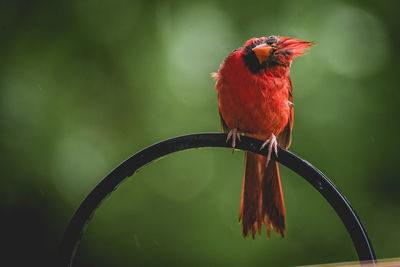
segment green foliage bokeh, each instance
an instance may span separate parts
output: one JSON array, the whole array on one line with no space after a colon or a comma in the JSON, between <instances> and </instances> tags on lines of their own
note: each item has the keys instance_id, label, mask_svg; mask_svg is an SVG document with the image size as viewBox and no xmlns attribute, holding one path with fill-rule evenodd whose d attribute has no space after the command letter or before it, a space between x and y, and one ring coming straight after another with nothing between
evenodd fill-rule
<instances>
[{"instance_id":1,"label":"green foliage bokeh","mask_svg":"<svg viewBox=\"0 0 400 267\"><path fill-rule=\"evenodd\" d=\"M398 1L337 1L295 0L236 2L224 1L137 1L120 0L24 1L20 0L0 3L0 143L1 155L0 204L4 261L10 260L18 266L52 266L65 227L80 203L101 178L128 156L157 141L183 134L220 130L216 94L210 75L230 52L252 37L274 34L318 42L306 56L294 60L291 73L294 88L295 118L292 151L317 166L334 182L352 204L368 232L378 258L399 257L400 245L400 202L397 151L400 141L398 72L399 52ZM269 240L265 232L254 240L242 238L238 215L242 181L243 153L220 149L202 149L177 153L149 165L122 184L99 208L87 228L76 257L76 266L280 266L314 264L357 260L357 256L346 230L333 210L313 188L286 168L281 167L287 215L287 238L272 235Z\"/></svg>"}]
</instances>

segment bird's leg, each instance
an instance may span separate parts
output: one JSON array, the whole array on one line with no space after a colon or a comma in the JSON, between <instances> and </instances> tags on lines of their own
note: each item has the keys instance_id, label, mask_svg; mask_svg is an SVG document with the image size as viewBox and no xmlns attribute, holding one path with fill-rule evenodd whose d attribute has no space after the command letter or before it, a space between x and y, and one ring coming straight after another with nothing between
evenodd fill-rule
<instances>
[{"instance_id":1,"label":"bird's leg","mask_svg":"<svg viewBox=\"0 0 400 267\"><path fill-rule=\"evenodd\" d=\"M236 138L240 141L241 141L240 136L243 135L243 134L239 132L236 128L230 130L227 136L226 142L228 142L232 137L232 148L235 148L236 144Z\"/></svg>"},{"instance_id":2,"label":"bird's leg","mask_svg":"<svg viewBox=\"0 0 400 267\"><path fill-rule=\"evenodd\" d=\"M264 149L264 147L268 144L269 144L268 146L267 163L266 162L267 166L271 158L272 150L274 150L276 157L277 155L277 140L275 135L273 134L271 134L270 138L265 141L260 148L260 150Z\"/></svg>"}]
</instances>

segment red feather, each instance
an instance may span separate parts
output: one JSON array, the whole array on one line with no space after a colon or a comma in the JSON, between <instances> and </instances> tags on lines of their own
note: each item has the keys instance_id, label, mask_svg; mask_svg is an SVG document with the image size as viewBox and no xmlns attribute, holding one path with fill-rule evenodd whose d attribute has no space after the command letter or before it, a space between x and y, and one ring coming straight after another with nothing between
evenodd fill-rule
<instances>
[{"instance_id":1,"label":"red feather","mask_svg":"<svg viewBox=\"0 0 400 267\"><path fill-rule=\"evenodd\" d=\"M277 136L278 145L286 148L290 146L293 123L293 107L292 84L289 76L290 66L294 57L303 55L305 49L313 43L292 38L271 36L269 37L253 38L247 41L244 46L234 51L225 59L218 72L212 76L217 80L216 84L221 122L225 132L234 129L248 136L263 140L267 140L272 135ZM255 233L261 231L261 225L265 225L269 235L270 227L283 236L285 232L285 211L278 166L276 162L271 162L267 165L266 157L247 152L245 156L245 165L243 181L242 197L239 218L242 222L243 235L247 236L250 232L254 238ZM265 62L258 61L253 48L266 45L271 53L266 58Z\"/></svg>"}]
</instances>

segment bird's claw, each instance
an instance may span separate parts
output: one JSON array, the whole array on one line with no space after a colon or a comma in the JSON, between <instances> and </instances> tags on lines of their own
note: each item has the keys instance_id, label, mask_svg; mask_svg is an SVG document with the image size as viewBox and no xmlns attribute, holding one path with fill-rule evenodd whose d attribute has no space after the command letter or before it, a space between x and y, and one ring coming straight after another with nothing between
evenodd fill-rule
<instances>
[{"instance_id":1,"label":"bird's claw","mask_svg":"<svg viewBox=\"0 0 400 267\"><path fill-rule=\"evenodd\" d=\"M260 150L264 149L267 144L269 144L268 147L267 162L267 166L271 158L272 150L274 150L276 156L278 156L277 153L277 140L275 135L273 134L270 135L272 136L268 139L261 145Z\"/></svg>"},{"instance_id":2,"label":"bird's claw","mask_svg":"<svg viewBox=\"0 0 400 267\"><path fill-rule=\"evenodd\" d=\"M235 128L230 130L227 136L226 142L228 142L232 137L232 148L234 149L236 145L236 140L237 138L240 142L241 141L240 136L243 135L243 134L236 130L238 129Z\"/></svg>"}]
</instances>

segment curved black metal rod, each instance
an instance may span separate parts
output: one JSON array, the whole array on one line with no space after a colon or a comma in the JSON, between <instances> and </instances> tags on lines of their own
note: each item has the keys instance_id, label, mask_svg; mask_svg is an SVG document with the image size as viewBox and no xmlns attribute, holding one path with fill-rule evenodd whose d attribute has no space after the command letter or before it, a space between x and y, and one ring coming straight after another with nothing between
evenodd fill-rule
<instances>
[{"instance_id":1,"label":"curved black metal rod","mask_svg":"<svg viewBox=\"0 0 400 267\"><path fill-rule=\"evenodd\" d=\"M140 168L156 159L171 153L192 148L209 147L231 147L230 143L226 143L226 134L216 133L203 133L182 136L169 139L152 145L133 155L108 174L90 193L81 204L71 220L65 232L61 245L61 262L62 266L71 266L74 256L79 244L85 226L89 221L96 209L105 198L108 195L126 178L132 175ZM272 159L276 160L292 170L309 182L312 186L318 190L334 209L346 227L351 237L359 258L361 262L366 261L374 263L376 259L375 254L364 227L349 203L328 178L321 172L309 163L290 152L284 149L278 147L278 159L272 153ZM238 143L236 148L264 155L266 155L266 150L258 151L263 141L243 136L242 141Z\"/></svg>"}]
</instances>

